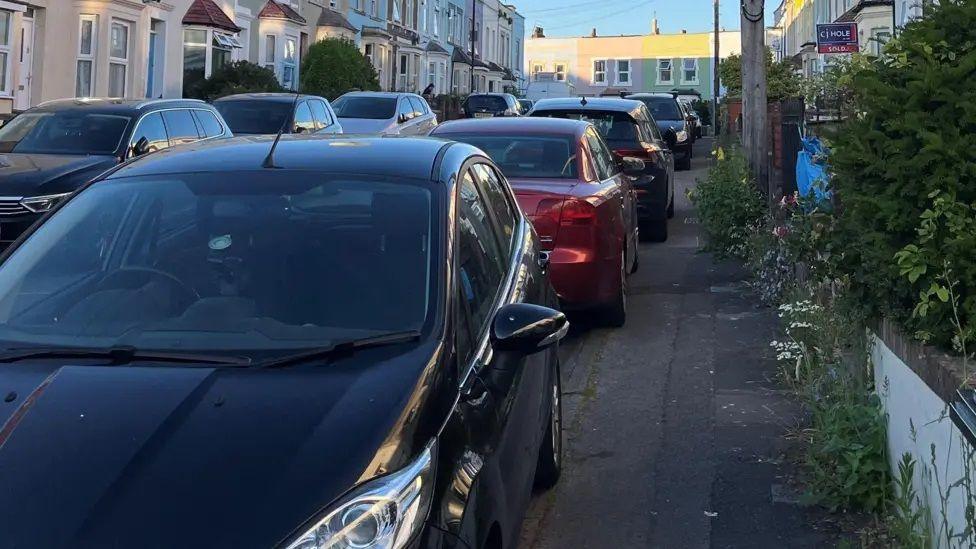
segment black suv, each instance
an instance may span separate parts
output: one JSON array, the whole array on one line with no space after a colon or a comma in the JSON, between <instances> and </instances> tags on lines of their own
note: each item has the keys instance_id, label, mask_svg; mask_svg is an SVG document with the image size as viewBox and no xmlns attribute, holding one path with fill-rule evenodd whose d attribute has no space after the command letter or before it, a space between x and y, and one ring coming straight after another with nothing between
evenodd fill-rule
<instances>
[{"instance_id":1,"label":"black suv","mask_svg":"<svg viewBox=\"0 0 976 549\"><path fill-rule=\"evenodd\" d=\"M512 94L504 93L482 93L469 95L462 105L462 117L467 118L485 118L511 116L520 116L524 114L517 100Z\"/></svg>"},{"instance_id":2,"label":"black suv","mask_svg":"<svg viewBox=\"0 0 976 549\"><path fill-rule=\"evenodd\" d=\"M639 93L630 95L625 98L643 102L649 109L661 132L665 137L675 154L675 169L686 170L691 169L691 162L693 154L694 130L674 95L666 93Z\"/></svg>"},{"instance_id":3,"label":"black suv","mask_svg":"<svg viewBox=\"0 0 976 549\"><path fill-rule=\"evenodd\" d=\"M180 144L232 135L219 113L210 105L198 100L141 100L84 98L49 101L19 114L0 129L0 247L6 247L40 217L72 192L111 167L129 158Z\"/></svg>"}]
</instances>

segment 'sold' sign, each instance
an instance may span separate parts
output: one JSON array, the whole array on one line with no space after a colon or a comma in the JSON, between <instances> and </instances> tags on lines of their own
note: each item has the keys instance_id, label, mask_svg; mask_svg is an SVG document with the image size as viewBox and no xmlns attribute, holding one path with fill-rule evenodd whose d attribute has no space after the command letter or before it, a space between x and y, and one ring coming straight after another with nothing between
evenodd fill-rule
<instances>
[{"instance_id":1,"label":"'sold' sign","mask_svg":"<svg viewBox=\"0 0 976 549\"><path fill-rule=\"evenodd\" d=\"M859 51L857 23L835 23L833 24L817 24L817 36L818 52L823 54L844 53L851 53Z\"/></svg>"}]
</instances>

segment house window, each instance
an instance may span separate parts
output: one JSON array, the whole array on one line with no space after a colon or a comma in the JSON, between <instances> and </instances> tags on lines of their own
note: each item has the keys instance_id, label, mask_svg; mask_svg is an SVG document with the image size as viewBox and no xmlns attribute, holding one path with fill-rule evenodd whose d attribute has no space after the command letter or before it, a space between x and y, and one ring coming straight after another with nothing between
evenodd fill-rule
<instances>
[{"instance_id":1,"label":"house window","mask_svg":"<svg viewBox=\"0 0 976 549\"><path fill-rule=\"evenodd\" d=\"M95 67L95 59L97 28L97 15L82 15L79 24L79 43L76 67L76 87L75 96L80 97L92 96ZM4 66L6 66L8 57L4 57Z\"/></svg>"},{"instance_id":2,"label":"house window","mask_svg":"<svg viewBox=\"0 0 976 549\"><path fill-rule=\"evenodd\" d=\"M660 59L658 66L658 83L665 84L673 83L672 59Z\"/></svg>"},{"instance_id":3,"label":"house window","mask_svg":"<svg viewBox=\"0 0 976 549\"><path fill-rule=\"evenodd\" d=\"M374 58L375 46L371 43L365 43L364 46L364 55L370 62L376 69L376 64Z\"/></svg>"},{"instance_id":4,"label":"house window","mask_svg":"<svg viewBox=\"0 0 976 549\"><path fill-rule=\"evenodd\" d=\"M400 0L394 0L392 3L392 13L393 21L399 23L402 21L401 16Z\"/></svg>"},{"instance_id":5,"label":"house window","mask_svg":"<svg viewBox=\"0 0 976 549\"><path fill-rule=\"evenodd\" d=\"M884 45L890 40L891 34L889 27L881 27L871 29L871 40L870 45L871 53L875 55L880 55L883 51Z\"/></svg>"},{"instance_id":6,"label":"house window","mask_svg":"<svg viewBox=\"0 0 976 549\"><path fill-rule=\"evenodd\" d=\"M214 32L212 42L211 61L210 74L222 67L227 63L231 61L232 49L238 41L234 37L216 32Z\"/></svg>"},{"instance_id":7,"label":"house window","mask_svg":"<svg viewBox=\"0 0 976 549\"><path fill-rule=\"evenodd\" d=\"M282 63L282 77L281 82L283 87L289 90L297 89L297 38L293 37L286 37Z\"/></svg>"},{"instance_id":8,"label":"house window","mask_svg":"<svg viewBox=\"0 0 976 549\"><path fill-rule=\"evenodd\" d=\"M439 33L440 9L440 0L434 0L433 18L432 25L432 32L435 37L439 37Z\"/></svg>"},{"instance_id":9,"label":"house window","mask_svg":"<svg viewBox=\"0 0 976 549\"><path fill-rule=\"evenodd\" d=\"M404 11L405 11L404 18L405 22L405 26L412 29L417 28L414 19L414 0L405 0Z\"/></svg>"},{"instance_id":10,"label":"house window","mask_svg":"<svg viewBox=\"0 0 976 549\"><path fill-rule=\"evenodd\" d=\"M683 59L682 76L684 83L698 83L698 63L697 59Z\"/></svg>"},{"instance_id":11,"label":"house window","mask_svg":"<svg viewBox=\"0 0 976 549\"><path fill-rule=\"evenodd\" d=\"M11 32L12 12L0 10L0 94L6 95L10 93L9 75L11 48Z\"/></svg>"},{"instance_id":12,"label":"house window","mask_svg":"<svg viewBox=\"0 0 976 549\"><path fill-rule=\"evenodd\" d=\"M436 90L437 81L436 83L437 75L437 64L434 62L429 62L428 69L428 84L434 84Z\"/></svg>"},{"instance_id":13,"label":"house window","mask_svg":"<svg viewBox=\"0 0 976 549\"><path fill-rule=\"evenodd\" d=\"M405 54L399 55L399 65L397 70L398 76L398 87L399 91L406 91L408 83L409 74L408 70L409 56Z\"/></svg>"},{"instance_id":14,"label":"house window","mask_svg":"<svg viewBox=\"0 0 976 549\"><path fill-rule=\"evenodd\" d=\"M111 25L109 59L109 86L108 93L110 97L122 97L126 96L127 73L129 53L129 24L114 20Z\"/></svg>"},{"instance_id":15,"label":"house window","mask_svg":"<svg viewBox=\"0 0 976 549\"><path fill-rule=\"evenodd\" d=\"M554 63L554 79L557 81L565 81L567 76L567 63Z\"/></svg>"},{"instance_id":16,"label":"house window","mask_svg":"<svg viewBox=\"0 0 976 549\"><path fill-rule=\"evenodd\" d=\"M453 70L452 87L452 93L459 94L460 90L461 73L460 69L456 68Z\"/></svg>"},{"instance_id":17,"label":"house window","mask_svg":"<svg viewBox=\"0 0 976 549\"><path fill-rule=\"evenodd\" d=\"M184 97L193 86L204 79L206 75L208 36L208 31L203 29L185 29L183 35L183 85Z\"/></svg>"},{"instance_id":18,"label":"house window","mask_svg":"<svg viewBox=\"0 0 976 549\"><path fill-rule=\"evenodd\" d=\"M606 72L607 60L593 60L593 72L592 81L594 85L604 85L607 83Z\"/></svg>"},{"instance_id":19,"label":"house window","mask_svg":"<svg viewBox=\"0 0 976 549\"><path fill-rule=\"evenodd\" d=\"M617 60L616 64L617 66L617 76L616 83L619 85L631 85L631 60Z\"/></svg>"},{"instance_id":20,"label":"house window","mask_svg":"<svg viewBox=\"0 0 976 549\"><path fill-rule=\"evenodd\" d=\"M276 50L276 35L267 35L265 43L265 53L264 58L265 66L273 71L275 70Z\"/></svg>"}]
</instances>

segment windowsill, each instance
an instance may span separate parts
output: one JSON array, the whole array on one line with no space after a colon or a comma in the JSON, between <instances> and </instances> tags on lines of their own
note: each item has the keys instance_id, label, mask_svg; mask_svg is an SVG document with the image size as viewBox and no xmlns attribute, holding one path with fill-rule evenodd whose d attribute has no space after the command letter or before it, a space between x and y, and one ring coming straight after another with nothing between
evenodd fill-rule
<instances>
[{"instance_id":1,"label":"windowsill","mask_svg":"<svg viewBox=\"0 0 976 549\"><path fill-rule=\"evenodd\" d=\"M608 85L608 83L604 82L595 82L591 83L592 88L593 87L607 87Z\"/></svg>"},{"instance_id":2,"label":"windowsill","mask_svg":"<svg viewBox=\"0 0 976 549\"><path fill-rule=\"evenodd\" d=\"M696 80L692 81L683 81L682 80L681 85L685 85L694 86L700 85L700 81Z\"/></svg>"},{"instance_id":3,"label":"windowsill","mask_svg":"<svg viewBox=\"0 0 976 549\"><path fill-rule=\"evenodd\" d=\"M656 85L675 85L674 81L657 81Z\"/></svg>"}]
</instances>

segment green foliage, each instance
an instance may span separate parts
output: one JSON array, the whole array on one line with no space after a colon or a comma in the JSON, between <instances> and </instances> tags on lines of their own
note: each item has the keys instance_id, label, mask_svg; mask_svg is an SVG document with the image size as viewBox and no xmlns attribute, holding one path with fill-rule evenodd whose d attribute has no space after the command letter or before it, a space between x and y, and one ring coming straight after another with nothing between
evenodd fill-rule
<instances>
[{"instance_id":1,"label":"green foliage","mask_svg":"<svg viewBox=\"0 0 976 549\"><path fill-rule=\"evenodd\" d=\"M898 547L906 549L928 549L932 547L927 507L923 505L915 490L914 485L915 468L916 462L910 453L904 453L898 465L898 474L895 478L895 484L892 502L892 513L889 523L890 532Z\"/></svg>"},{"instance_id":2,"label":"green foliage","mask_svg":"<svg viewBox=\"0 0 976 549\"><path fill-rule=\"evenodd\" d=\"M803 80L795 71L792 65L784 61L774 63L771 52L767 52L766 64L767 82L767 100L772 102L802 95ZM719 66L720 82L727 88L729 97L742 97L742 63L741 56L737 54L728 57L720 61Z\"/></svg>"},{"instance_id":3,"label":"green foliage","mask_svg":"<svg viewBox=\"0 0 976 549\"><path fill-rule=\"evenodd\" d=\"M341 38L327 38L312 45L302 63L301 86L302 92L326 97L331 100L351 90L376 91L380 89L377 73L369 60L360 51L353 41Z\"/></svg>"},{"instance_id":4,"label":"green foliage","mask_svg":"<svg viewBox=\"0 0 976 549\"><path fill-rule=\"evenodd\" d=\"M704 180L698 181L697 186L688 193L697 209L702 229L707 239L705 249L724 257L748 258L750 236L761 223L766 208L764 201L749 173L744 157L738 151L732 150L727 156L724 149L718 148L717 161Z\"/></svg>"},{"instance_id":5,"label":"green foliage","mask_svg":"<svg viewBox=\"0 0 976 549\"><path fill-rule=\"evenodd\" d=\"M831 160L835 173L833 184L844 204L835 246L846 253L837 256L840 270L849 274L852 289L874 314L893 317L915 333L942 345L950 345L960 331L971 334L976 312L976 228L973 218L976 201L976 42L976 3L951 0L931 5L926 17L909 24L886 48L884 56L855 69L852 76L860 116L853 117L836 139ZM954 284L958 308L946 297L949 283ZM948 268L952 279L941 280Z\"/></svg>"},{"instance_id":6,"label":"green foliage","mask_svg":"<svg viewBox=\"0 0 976 549\"><path fill-rule=\"evenodd\" d=\"M274 72L269 69L247 61L230 62L215 71L209 78L197 80L187 85L186 97L210 101L225 96L240 93L265 92L276 92L284 91L275 76Z\"/></svg>"}]
</instances>

